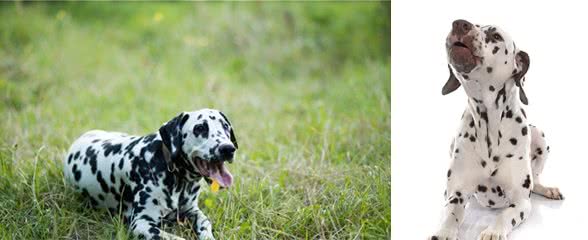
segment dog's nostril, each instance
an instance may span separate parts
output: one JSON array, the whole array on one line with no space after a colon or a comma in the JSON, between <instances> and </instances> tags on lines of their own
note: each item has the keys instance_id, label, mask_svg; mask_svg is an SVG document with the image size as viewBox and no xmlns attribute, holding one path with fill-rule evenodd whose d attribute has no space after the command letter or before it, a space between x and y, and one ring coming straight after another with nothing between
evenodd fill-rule
<instances>
[{"instance_id":1,"label":"dog's nostril","mask_svg":"<svg viewBox=\"0 0 588 240\"><path fill-rule=\"evenodd\" d=\"M452 24L454 30L458 32L456 33L464 34L468 32L472 29L472 24L469 22L465 20L459 19L460 20L455 20Z\"/></svg>"},{"instance_id":2,"label":"dog's nostril","mask_svg":"<svg viewBox=\"0 0 588 240\"><path fill-rule=\"evenodd\" d=\"M219 147L219 153L223 156L228 156L232 155L235 151L236 149L233 145L229 144L224 144Z\"/></svg>"}]
</instances>

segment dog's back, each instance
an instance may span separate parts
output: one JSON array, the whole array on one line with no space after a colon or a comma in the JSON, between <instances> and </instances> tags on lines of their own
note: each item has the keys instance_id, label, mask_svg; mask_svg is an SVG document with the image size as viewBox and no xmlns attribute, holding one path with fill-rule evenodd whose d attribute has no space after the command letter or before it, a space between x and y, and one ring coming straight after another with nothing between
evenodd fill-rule
<instances>
[{"instance_id":1,"label":"dog's back","mask_svg":"<svg viewBox=\"0 0 588 240\"><path fill-rule=\"evenodd\" d=\"M129 145L135 140L141 138L137 136L133 136L118 132L110 132L99 130L93 130L85 133L75 140L64 159L64 175L68 182L85 195L89 196L94 206L115 209L120 205L119 201L122 193L129 183L124 181L125 177L123 175L126 168L130 168L130 165L124 161L123 149L134 147Z\"/></svg>"}]
</instances>

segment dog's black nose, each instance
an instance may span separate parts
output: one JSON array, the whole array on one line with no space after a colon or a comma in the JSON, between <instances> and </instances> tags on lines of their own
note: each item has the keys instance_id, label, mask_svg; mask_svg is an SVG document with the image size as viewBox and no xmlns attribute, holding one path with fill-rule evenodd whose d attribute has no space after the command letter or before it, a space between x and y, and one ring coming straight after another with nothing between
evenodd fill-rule
<instances>
[{"instance_id":1,"label":"dog's black nose","mask_svg":"<svg viewBox=\"0 0 588 240\"><path fill-rule=\"evenodd\" d=\"M453 33L457 35L463 35L467 34L472 28L474 26L469 22L465 20L461 19L457 20L455 20L452 25L453 27Z\"/></svg>"},{"instance_id":2,"label":"dog's black nose","mask_svg":"<svg viewBox=\"0 0 588 240\"><path fill-rule=\"evenodd\" d=\"M219 152L222 158L224 159L228 159L232 158L234 153L236 149L232 144L224 144L220 146L219 147Z\"/></svg>"}]
</instances>

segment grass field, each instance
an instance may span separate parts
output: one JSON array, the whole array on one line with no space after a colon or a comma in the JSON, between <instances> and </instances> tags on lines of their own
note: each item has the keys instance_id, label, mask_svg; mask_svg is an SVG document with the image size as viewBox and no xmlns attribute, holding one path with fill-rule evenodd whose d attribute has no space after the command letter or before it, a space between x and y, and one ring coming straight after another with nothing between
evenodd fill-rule
<instances>
[{"instance_id":1,"label":"grass field","mask_svg":"<svg viewBox=\"0 0 588 240\"><path fill-rule=\"evenodd\" d=\"M0 207L0 239L133 239L118 216L90 208L88 202L64 183L61 164L64 153L75 138L90 129L102 129L144 134L156 131L161 124L181 112L207 107L220 109L228 115L234 125L240 148L233 164L229 166L235 178L235 187L214 194L205 189L200 198L200 205L211 219L216 239L385 239L390 237L390 94L389 3L255 3L110 4L98 3L76 4L0 3ZM175 225L165 229L187 238L194 237L187 226Z\"/></svg>"}]
</instances>

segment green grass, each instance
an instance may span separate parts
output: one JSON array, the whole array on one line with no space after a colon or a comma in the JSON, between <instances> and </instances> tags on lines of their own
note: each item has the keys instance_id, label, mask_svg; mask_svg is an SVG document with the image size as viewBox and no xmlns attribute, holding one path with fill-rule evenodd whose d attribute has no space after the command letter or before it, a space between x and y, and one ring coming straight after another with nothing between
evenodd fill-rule
<instances>
[{"instance_id":1,"label":"green grass","mask_svg":"<svg viewBox=\"0 0 588 240\"><path fill-rule=\"evenodd\" d=\"M181 112L207 107L220 109L231 118L240 146L235 162L229 166L235 178L235 186L215 194L205 190L200 198L200 205L212 221L215 236L220 239L384 239L390 236L390 107L389 3L251 3L114 4L96 3L73 4L0 3L0 173L0 239L132 239L118 216L111 216L106 211L91 209L87 201L64 183L60 161L72 141L88 129L102 129L141 134L153 133L164 122ZM165 229L187 238L194 237L186 225L174 225Z\"/></svg>"}]
</instances>

